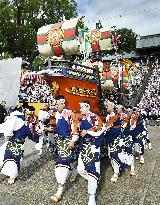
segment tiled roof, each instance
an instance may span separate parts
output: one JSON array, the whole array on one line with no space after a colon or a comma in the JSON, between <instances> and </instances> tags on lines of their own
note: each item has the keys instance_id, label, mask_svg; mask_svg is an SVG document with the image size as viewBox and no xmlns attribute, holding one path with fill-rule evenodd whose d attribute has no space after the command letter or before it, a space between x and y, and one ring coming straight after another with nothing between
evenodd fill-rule
<instances>
[{"instance_id":1,"label":"tiled roof","mask_svg":"<svg viewBox=\"0 0 160 205\"><path fill-rule=\"evenodd\" d=\"M160 46L160 34L158 34L154 35L142 36L138 41L137 39L137 43L136 47L139 48L144 48L155 47Z\"/></svg>"}]
</instances>

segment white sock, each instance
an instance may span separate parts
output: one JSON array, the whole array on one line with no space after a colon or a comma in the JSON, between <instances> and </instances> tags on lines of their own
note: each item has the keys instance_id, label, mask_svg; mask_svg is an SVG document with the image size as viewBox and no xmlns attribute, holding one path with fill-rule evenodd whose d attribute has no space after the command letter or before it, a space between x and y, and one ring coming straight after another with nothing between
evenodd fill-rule
<instances>
[{"instance_id":1,"label":"white sock","mask_svg":"<svg viewBox=\"0 0 160 205\"><path fill-rule=\"evenodd\" d=\"M97 180L93 177L89 175L88 176L88 193L91 195L95 195L97 187Z\"/></svg>"},{"instance_id":2,"label":"white sock","mask_svg":"<svg viewBox=\"0 0 160 205\"><path fill-rule=\"evenodd\" d=\"M95 195L91 195L90 194L89 199L88 205L96 205Z\"/></svg>"},{"instance_id":3,"label":"white sock","mask_svg":"<svg viewBox=\"0 0 160 205\"><path fill-rule=\"evenodd\" d=\"M152 146L150 142L148 145L149 150L150 149L152 149Z\"/></svg>"},{"instance_id":4,"label":"white sock","mask_svg":"<svg viewBox=\"0 0 160 205\"><path fill-rule=\"evenodd\" d=\"M133 172L135 170L134 161L134 156L131 156L130 161L131 168L131 172Z\"/></svg>"},{"instance_id":5,"label":"white sock","mask_svg":"<svg viewBox=\"0 0 160 205\"><path fill-rule=\"evenodd\" d=\"M118 174L116 173L115 172L113 176L115 177L118 177Z\"/></svg>"},{"instance_id":6,"label":"white sock","mask_svg":"<svg viewBox=\"0 0 160 205\"><path fill-rule=\"evenodd\" d=\"M131 172L134 172L135 171L134 162L131 166Z\"/></svg>"},{"instance_id":7,"label":"white sock","mask_svg":"<svg viewBox=\"0 0 160 205\"><path fill-rule=\"evenodd\" d=\"M38 154L38 155L42 155L42 150L41 148Z\"/></svg>"},{"instance_id":8,"label":"white sock","mask_svg":"<svg viewBox=\"0 0 160 205\"><path fill-rule=\"evenodd\" d=\"M63 186L59 186L58 190L56 194L57 196L61 196L63 191L64 186L63 188Z\"/></svg>"},{"instance_id":9,"label":"white sock","mask_svg":"<svg viewBox=\"0 0 160 205\"><path fill-rule=\"evenodd\" d=\"M71 171L71 175L74 177L76 177L78 173L77 169L73 168Z\"/></svg>"},{"instance_id":10,"label":"white sock","mask_svg":"<svg viewBox=\"0 0 160 205\"><path fill-rule=\"evenodd\" d=\"M114 172L114 174L118 175L120 173L119 166L115 160L112 160L112 164Z\"/></svg>"}]
</instances>

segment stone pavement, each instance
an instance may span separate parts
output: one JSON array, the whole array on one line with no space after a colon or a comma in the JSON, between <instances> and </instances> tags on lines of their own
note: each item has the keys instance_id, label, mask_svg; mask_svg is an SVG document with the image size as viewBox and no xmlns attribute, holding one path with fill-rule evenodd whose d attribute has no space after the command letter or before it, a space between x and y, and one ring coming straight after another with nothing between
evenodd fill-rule
<instances>
[{"instance_id":1,"label":"stone pavement","mask_svg":"<svg viewBox=\"0 0 160 205\"><path fill-rule=\"evenodd\" d=\"M160 127L149 127L150 138L152 142L153 148L152 150L145 150L145 164L140 166L139 161L135 162L137 176L133 177L129 176L129 173L125 173L122 177L120 177L116 184L111 184L109 180L112 175L112 169L107 159L101 160L101 171L102 175L100 183L97 194L97 205L160 205ZM37 153L34 148L34 144L29 141L25 151L25 158L18 178L15 184L8 186L3 176L0 179L0 205L50 205L55 204L50 201L49 197L57 191L57 185L54 174L54 156L45 151L44 152L43 156L39 157L36 155ZM87 205L88 198L87 197L87 182L79 176L74 183L67 182L66 187L65 193L62 199L57 205Z\"/></svg>"}]
</instances>

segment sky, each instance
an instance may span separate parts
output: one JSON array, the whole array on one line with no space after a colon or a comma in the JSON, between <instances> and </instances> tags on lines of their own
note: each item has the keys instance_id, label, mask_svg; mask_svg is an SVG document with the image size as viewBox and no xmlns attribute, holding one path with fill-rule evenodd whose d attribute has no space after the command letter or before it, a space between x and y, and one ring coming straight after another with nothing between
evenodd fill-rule
<instances>
[{"instance_id":1,"label":"sky","mask_svg":"<svg viewBox=\"0 0 160 205\"><path fill-rule=\"evenodd\" d=\"M85 26L86 24L89 28L94 29L95 27L95 23L101 20L101 21L103 28L109 29L115 25L117 29L122 28L126 28L131 29L137 34L142 36L156 34L160 33L160 0L76 0L77 4L78 4L78 8L77 8L79 17L80 16L85 16L84 21L85 19Z\"/></svg>"}]
</instances>

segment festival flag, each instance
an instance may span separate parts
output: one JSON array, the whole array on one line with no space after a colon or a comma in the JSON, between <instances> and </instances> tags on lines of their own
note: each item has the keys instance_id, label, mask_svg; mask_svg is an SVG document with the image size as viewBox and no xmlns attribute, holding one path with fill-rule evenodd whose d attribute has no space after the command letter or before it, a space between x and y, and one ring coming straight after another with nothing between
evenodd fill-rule
<instances>
[{"instance_id":1,"label":"festival flag","mask_svg":"<svg viewBox=\"0 0 160 205\"><path fill-rule=\"evenodd\" d=\"M116 31L113 36L113 42L114 48L117 52L118 48L118 44L117 41L118 37L118 33Z\"/></svg>"}]
</instances>

